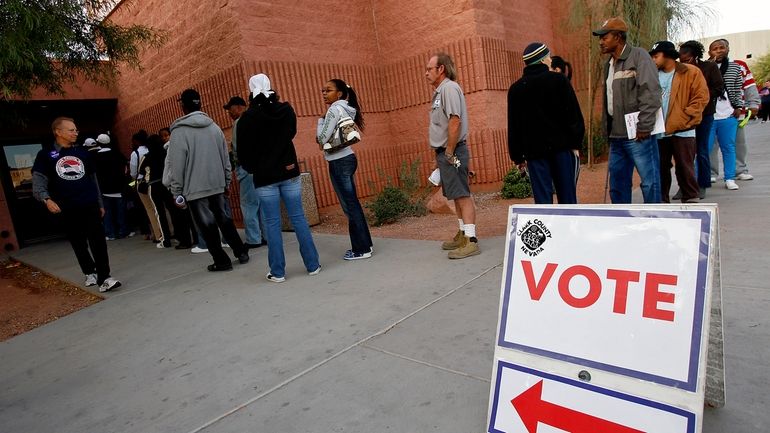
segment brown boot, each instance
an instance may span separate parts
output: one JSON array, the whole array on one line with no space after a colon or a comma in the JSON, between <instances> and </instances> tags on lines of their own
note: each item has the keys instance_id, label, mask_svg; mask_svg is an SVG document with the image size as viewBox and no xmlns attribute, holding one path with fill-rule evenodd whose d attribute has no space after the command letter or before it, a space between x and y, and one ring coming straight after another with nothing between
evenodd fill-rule
<instances>
[{"instance_id":1,"label":"brown boot","mask_svg":"<svg viewBox=\"0 0 770 433\"><path fill-rule=\"evenodd\" d=\"M465 236L463 231L459 230L451 241L445 241L442 245L442 250L453 250L459 248L463 244Z\"/></svg>"},{"instance_id":2,"label":"brown boot","mask_svg":"<svg viewBox=\"0 0 770 433\"><path fill-rule=\"evenodd\" d=\"M468 237L463 236L463 244L458 248L453 250L448 253L448 259L461 259L480 254L480 250L477 242L470 241Z\"/></svg>"}]
</instances>

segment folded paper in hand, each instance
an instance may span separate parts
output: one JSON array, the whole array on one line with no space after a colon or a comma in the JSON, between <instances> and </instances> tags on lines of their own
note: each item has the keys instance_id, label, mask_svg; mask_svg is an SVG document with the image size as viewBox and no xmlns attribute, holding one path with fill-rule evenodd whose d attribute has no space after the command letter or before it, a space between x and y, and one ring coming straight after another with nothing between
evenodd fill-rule
<instances>
[{"instance_id":1,"label":"folded paper in hand","mask_svg":"<svg viewBox=\"0 0 770 433\"><path fill-rule=\"evenodd\" d=\"M625 121L628 135L628 139L635 139L637 135L637 131L638 117L640 113L639 111L631 113L625 115ZM651 134L665 133L665 122L663 118L663 114L662 109L658 109L656 113L656 119L655 124L653 130Z\"/></svg>"}]
</instances>

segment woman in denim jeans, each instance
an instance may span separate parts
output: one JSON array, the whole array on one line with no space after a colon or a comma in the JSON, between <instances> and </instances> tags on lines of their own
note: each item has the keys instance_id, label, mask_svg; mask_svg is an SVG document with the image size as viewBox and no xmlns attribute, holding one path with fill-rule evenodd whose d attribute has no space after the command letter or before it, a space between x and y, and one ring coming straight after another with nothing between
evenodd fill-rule
<instances>
[{"instance_id":1,"label":"woman in denim jeans","mask_svg":"<svg viewBox=\"0 0 770 433\"><path fill-rule=\"evenodd\" d=\"M285 281L285 258L282 239L280 202L283 201L298 241L301 255L306 269L310 275L317 275L321 269L319 258L302 206L300 176L300 172L293 140L296 134L297 124L296 114L289 103L280 101L277 93L271 89L269 78L263 74L257 74L249 79L250 97L250 106L242 115L236 126L239 162L244 169L253 175L254 183L262 208L268 244L268 259L270 271L266 276L268 281L280 283Z\"/></svg>"},{"instance_id":2,"label":"woman in denim jeans","mask_svg":"<svg viewBox=\"0 0 770 433\"><path fill-rule=\"evenodd\" d=\"M346 261L370 258L372 254L372 241L367 222L356 191L354 176L357 168L357 158L350 146L330 151L324 151L324 156L329 164L330 179L341 205L343 211L348 218L351 243L352 248L346 251L343 257ZM326 83L322 90L324 101L329 107L324 118L318 120L316 141L321 145L328 143L334 140L339 141L337 130L338 121L345 116L351 117L360 129L364 130L364 122L356 94L353 88L340 79L332 79Z\"/></svg>"}]
</instances>

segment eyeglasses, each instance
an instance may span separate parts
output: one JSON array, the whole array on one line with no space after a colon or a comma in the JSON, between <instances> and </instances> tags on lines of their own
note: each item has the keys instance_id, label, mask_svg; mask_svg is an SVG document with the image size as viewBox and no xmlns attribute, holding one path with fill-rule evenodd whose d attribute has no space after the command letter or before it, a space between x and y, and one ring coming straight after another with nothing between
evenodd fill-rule
<instances>
[{"instance_id":1,"label":"eyeglasses","mask_svg":"<svg viewBox=\"0 0 770 433\"><path fill-rule=\"evenodd\" d=\"M78 129L72 128L74 129L69 129L59 128L59 130L62 130L66 132L73 133L79 133Z\"/></svg>"},{"instance_id":2,"label":"eyeglasses","mask_svg":"<svg viewBox=\"0 0 770 433\"><path fill-rule=\"evenodd\" d=\"M436 65L438 66L432 66L426 67L426 72L431 70L434 69L438 70L441 65Z\"/></svg>"}]
</instances>

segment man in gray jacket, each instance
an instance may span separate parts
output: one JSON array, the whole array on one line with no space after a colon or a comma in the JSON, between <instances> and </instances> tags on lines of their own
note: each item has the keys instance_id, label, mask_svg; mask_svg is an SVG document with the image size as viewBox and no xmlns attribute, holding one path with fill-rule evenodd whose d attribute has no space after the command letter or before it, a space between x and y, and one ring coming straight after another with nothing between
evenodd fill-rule
<instances>
[{"instance_id":1,"label":"man in gray jacket","mask_svg":"<svg viewBox=\"0 0 770 433\"><path fill-rule=\"evenodd\" d=\"M226 192L231 180L231 168L224 134L211 118L201 111L201 97L195 89L188 89L183 92L179 101L185 115L176 120L170 127L171 135L167 158L167 165L172 168L163 181L180 207L189 206L192 212L193 218L206 242L215 263L208 266L208 271L223 271L232 269L231 260L222 248L219 229L238 260L243 264L249 262L249 255L234 225L229 209L225 204Z\"/></svg>"},{"instance_id":2,"label":"man in gray jacket","mask_svg":"<svg viewBox=\"0 0 770 433\"><path fill-rule=\"evenodd\" d=\"M661 90L658 78L657 69L646 50L628 45L626 41L627 25L621 18L611 18L604 22L601 28L594 31L593 35L598 36L602 54L610 54L610 59L604 69L606 86L603 115L609 138L610 147L609 166L610 195L612 203L618 204L631 203L633 171L635 167L641 179L641 188L645 203L659 203L661 199L658 150L656 137L652 134L655 124L657 111L661 108ZM635 137L629 139L626 124L626 115L638 112L638 120Z\"/></svg>"}]
</instances>

